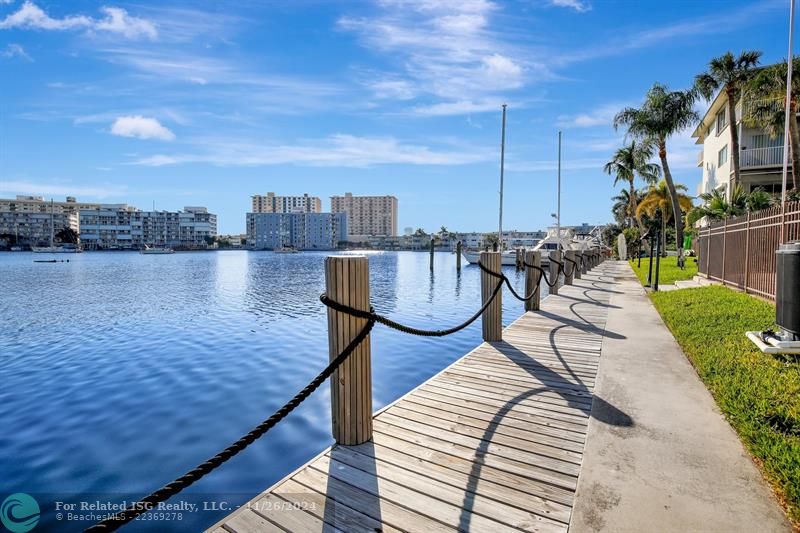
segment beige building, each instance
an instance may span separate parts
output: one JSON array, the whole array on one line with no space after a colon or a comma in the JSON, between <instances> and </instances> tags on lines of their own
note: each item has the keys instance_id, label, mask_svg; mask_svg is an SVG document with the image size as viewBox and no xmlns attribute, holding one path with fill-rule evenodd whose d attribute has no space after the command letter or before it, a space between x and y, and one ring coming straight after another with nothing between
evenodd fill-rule
<instances>
[{"instance_id":1,"label":"beige building","mask_svg":"<svg viewBox=\"0 0 800 533\"><path fill-rule=\"evenodd\" d=\"M398 236L398 202L395 196L354 196L349 192L342 196L331 196L331 213L346 213L347 219L348 240L354 241L365 240L371 236Z\"/></svg>"},{"instance_id":2,"label":"beige building","mask_svg":"<svg viewBox=\"0 0 800 533\"><path fill-rule=\"evenodd\" d=\"M33 213L52 213L56 214L69 213L76 213L82 209L97 209L101 204L93 203L77 202L75 198L70 196L66 197L65 201L56 201L46 200L41 196L35 196L17 195L15 199L4 199L0 198L0 212Z\"/></svg>"},{"instance_id":3,"label":"beige building","mask_svg":"<svg viewBox=\"0 0 800 533\"><path fill-rule=\"evenodd\" d=\"M725 90L722 90L713 101L692 136L702 148L698 155L697 166L702 169L702 176L697 190L698 194L708 193L716 189L730 195L730 182L733 175L730 127L738 130L741 186L746 193L759 186L770 193L778 194L781 190L783 153L783 135L773 138L759 128L748 127L741 118L751 112L746 106L743 110L742 101L738 102L736 108L736 124L731 124L727 106L728 98ZM782 101L777 99L769 105L782 106Z\"/></svg>"},{"instance_id":4,"label":"beige building","mask_svg":"<svg viewBox=\"0 0 800 533\"><path fill-rule=\"evenodd\" d=\"M279 196L272 192L268 192L267 195L252 195L252 213L320 213L322 210L320 197L310 196L306 193L301 196Z\"/></svg>"}]
</instances>

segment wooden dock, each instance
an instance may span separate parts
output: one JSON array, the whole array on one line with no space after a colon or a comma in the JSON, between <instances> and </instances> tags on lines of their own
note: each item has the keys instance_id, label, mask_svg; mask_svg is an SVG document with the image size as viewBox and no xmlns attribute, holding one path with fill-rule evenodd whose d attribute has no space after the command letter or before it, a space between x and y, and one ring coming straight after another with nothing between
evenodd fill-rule
<instances>
[{"instance_id":1,"label":"wooden dock","mask_svg":"<svg viewBox=\"0 0 800 533\"><path fill-rule=\"evenodd\" d=\"M333 446L209 529L215 533L231 532L314 531L372 532L411 531L429 532L446 531L567 531L582 459L604 331L612 280L602 277L603 263L570 286L561 287L558 295L543 299L540 311L527 312L503 331L503 341L485 343L374 416L373 441L355 446Z\"/></svg>"}]
</instances>

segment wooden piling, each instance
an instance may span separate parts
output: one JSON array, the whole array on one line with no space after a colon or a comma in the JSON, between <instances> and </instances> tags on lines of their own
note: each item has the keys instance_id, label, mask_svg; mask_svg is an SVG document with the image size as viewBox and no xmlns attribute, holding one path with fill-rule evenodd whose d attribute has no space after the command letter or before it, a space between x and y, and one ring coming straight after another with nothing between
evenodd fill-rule
<instances>
[{"instance_id":1,"label":"wooden piling","mask_svg":"<svg viewBox=\"0 0 800 533\"><path fill-rule=\"evenodd\" d=\"M502 340L502 289L495 297L492 302L482 314L482 322L483 340L489 342ZM481 296L483 305L491 297L500 279L481 270ZM480 263L490 271L499 274L501 273L502 258L500 252L481 252L480 257Z\"/></svg>"},{"instance_id":2,"label":"wooden piling","mask_svg":"<svg viewBox=\"0 0 800 533\"><path fill-rule=\"evenodd\" d=\"M539 271L526 265L532 265L541 268L541 256L539 251L527 251L525 254L525 279L525 296L529 295L536 285L539 275ZM525 311L535 311L540 309L541 293L541 284L536 291L535 295L530 299L525 302Z\"/></svg>"},{"instance_id":3,"label":"wooden piling","mask_svg":"<svg viewBox=\"0 0 800 533\"><path fill-rule=\"evenodd\" d=\"M555 286L549 287L549 294L556 295L558 294L558 283L560 272L560 265L555 261L562 262L562 254L560 250L550 250L549 274L550 282Z\"/></svg>"},{"instance_id":4,"label":"wooden piling","mask_svg":"<svg viewBox=\"0 0 800 533\"><path fill-rule=\"evenodd\" d=\"M589 256L588 252L585 250L581 252L581 259L582 257L581 266L581 273L583 274L587 274L588 272L588 266Z\"/></svg>"},{"instance_id":5,"label":"wooden piling","mask_svg":"<svg viewBox=\"0 0 800 533\"><path fill-rule=\"evenodd\" d=\"M462 252L462 242L463 241L459 240L456 245L456 267L459 272L461 270Z\"/></svg>"},{"instance_id":6,"label":"wooden piling","mask_svg":"<svg viewBox=\"0 0 800 533\"><path fill-rule=\"evenodd\" d=\"M434 269L434 250L435 242L433 237L431 237L429 255L430 259L429 264L430 262L430 270L433 271Z\"/></svg>"},{"instance_id":7,"label":"wooden piling","mask_svg":"<svg viewBox=\"0 0 800 533\"><path fill-rule=\"evenodd\" d=\"M571 262L575 260L575 250L568 250L564 252L565 254L565 262L564 267L565 285L572 285L575 275L575 266L573 262Z\"/></svg>"},{"instance_id":8,"label":"wooden piling","mask_svg":"<svg viewBox=\"0 0 800 533\"><path fill-rule=\"evenodd\" d=\"M340 367L331 375L332 434L337 443L347 445L360 444L372 439L371 347L369 335ZM326 294L334 301L367 312L370 308L368 258L364 256L329 256L325 261ZM328 308L329 356L331 360L338 356L366 325L367 319L357 318Z\"/></svg>"}]
</instances>

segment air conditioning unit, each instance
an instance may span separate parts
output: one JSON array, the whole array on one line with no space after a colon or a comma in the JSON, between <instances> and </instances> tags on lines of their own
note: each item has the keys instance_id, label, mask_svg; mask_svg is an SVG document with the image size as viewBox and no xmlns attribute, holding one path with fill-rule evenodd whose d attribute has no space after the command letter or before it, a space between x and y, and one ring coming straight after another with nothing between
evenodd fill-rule
<instances>
[{"instance_id":1,"label":"air conditioning unit","mask_svg":"<svg viewBox=\"0 0 800 533\"><path fill-rule=\"evenodd\" d=\"M747 332L747 336L763 353L778 354L800 354L800 240L780 245L776 253L777 280L776 293L776 321L779 331Z\"/></svg>"},{"instance_id":2,"label":"air conditioning unit","mask_svg":"<svg viewBox=\"0 0 800 533\"><path fill-rule=\"evenodd\" d=\"M779 334L785 341L800 341L800 241L781 244L776 252L777 268L776 315L776 323L782 330Z\"/></svg>"}]
</instances>

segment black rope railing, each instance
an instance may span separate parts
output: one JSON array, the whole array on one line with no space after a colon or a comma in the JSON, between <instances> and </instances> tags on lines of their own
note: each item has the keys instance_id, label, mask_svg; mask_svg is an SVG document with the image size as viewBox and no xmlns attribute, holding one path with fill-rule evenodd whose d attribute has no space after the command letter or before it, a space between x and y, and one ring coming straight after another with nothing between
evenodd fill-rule
<instances>
[{"instance_id":1,"label":"black rope railing","mask_svg":"<svg viewBox=\"0 0 800 533\"><path fill-rule=\"evenodd\" d=\"M566 270L563 266L562 268L563 273L564 271L565 276L570 278L574 276L576 270L579 266L577 262L570 258L565 256L565 262L569 262L573 265L571 270L569 274L567 274Z\"/></svg>"},{"instance_id":2,"label":"black rope railing","mask_svg":"<svg viewBox=\"0 0 800 533\"><path fill-rule=\"evenodd\" d=\"M539 266L527 263L528 262L522 262L526 267L531 268L538 271L540 274L539 280L544 279L545 283L551 288L555 287L558 282L558 275L555 280L551 282L547 275L546 271Z\"/></svg>"},{"instance_id":3,"label":"black rope railing","mask_svg":"<svg viewBox=\"0 0 800 533\"><path fill-rule=\"evenodd\" d=\"M372 307L369 311L356 309L332 300L325 293L320 296L321 302L330 308L367 321L364 327L339 355L335 358L304 388L276 412L238 440L214 456L183 475L125 509L86 529L86 532L107 532L114 531L184 490L242 451L270 430L293 411L339 368L367 337L377 322L396 330L418 336L439 337L455 333L467 327L480 317L501 290L504 283L516 294L505 275L490 270L480 263L478 264L482 271L499 280L489 297L479 310L463 323L445 330L424 330L404 325L376 313Z\"/></svg>"},{"instance_id":4,"label":"black rope railing","mask_svg":"<svg viewBox=\"0 0 800 533\"><path fill-rule=\"evenodd\" d=\"M183 475L122 511L86 529L87 532L101 532L114 531L184 490L239 453L271 429L287 416L317 389L353 353L374 327L375 321L368 319L367 323L342 352L334 359L304 388L283 406L248 433L216 455Z\"/></svg>"},{"instance_id":5,"label":"black rope railing","mask_svg":"<svg viewBox=\"0 0 800 533\"><path fill-rule=\"evenodd\" d=\"M374 321L395 330L414 335L430 337L440 337L449 335L457 332L467 327L480 317L492 302L501 289L504 283L507 283L508 279L505 275L491 271L479 262L478 265L482 271L490 275L499 279L490 296L477 312L464 322L456 326L442 330L424 330L401 324L389 318L374 312L374 310L366 311L357 309L334 301L324 294L320 296L322 303L335 310L355 317Z\"/></svg>"},{"instance_id":6,"label":"black rope railing","mask_svg":"<svg viewBox=\"0 0 800 533\"><path fill-rule=\"evenodd\" d=\"M530 294L522 296L514 289L508 277L501 273L492 271L479 262L478 265L482 271L499 280L490 295L478 310L464 322L456 326L441 330L425 330L401 324L385 316L376 313L372 307L369 311L357 309L330 299L325 293L320 296L321 302L329 308L367 321L362 329L339 355L335 358L305 387L283 406L241 438L214 456L183 475L125 509L85 530L92 533L114 531L184 490L245 449L284 419L317 389L327 379L338 369L368 336L376 323L409 334L430 337L443 337L460 331L467 327L480 317L494 300L505 284L515 298L525 302L534 297L540 288L542 279L552 289L558 282L558 277L553 283L548 279L547 274L541 267L522 261L526 267L537 270L539 274L534 287ZM558 265L560 271L564 273L564 263L551 258ZM574 264L573 273L578 264L568 258Z\"/></svg>"}]
</instances>

